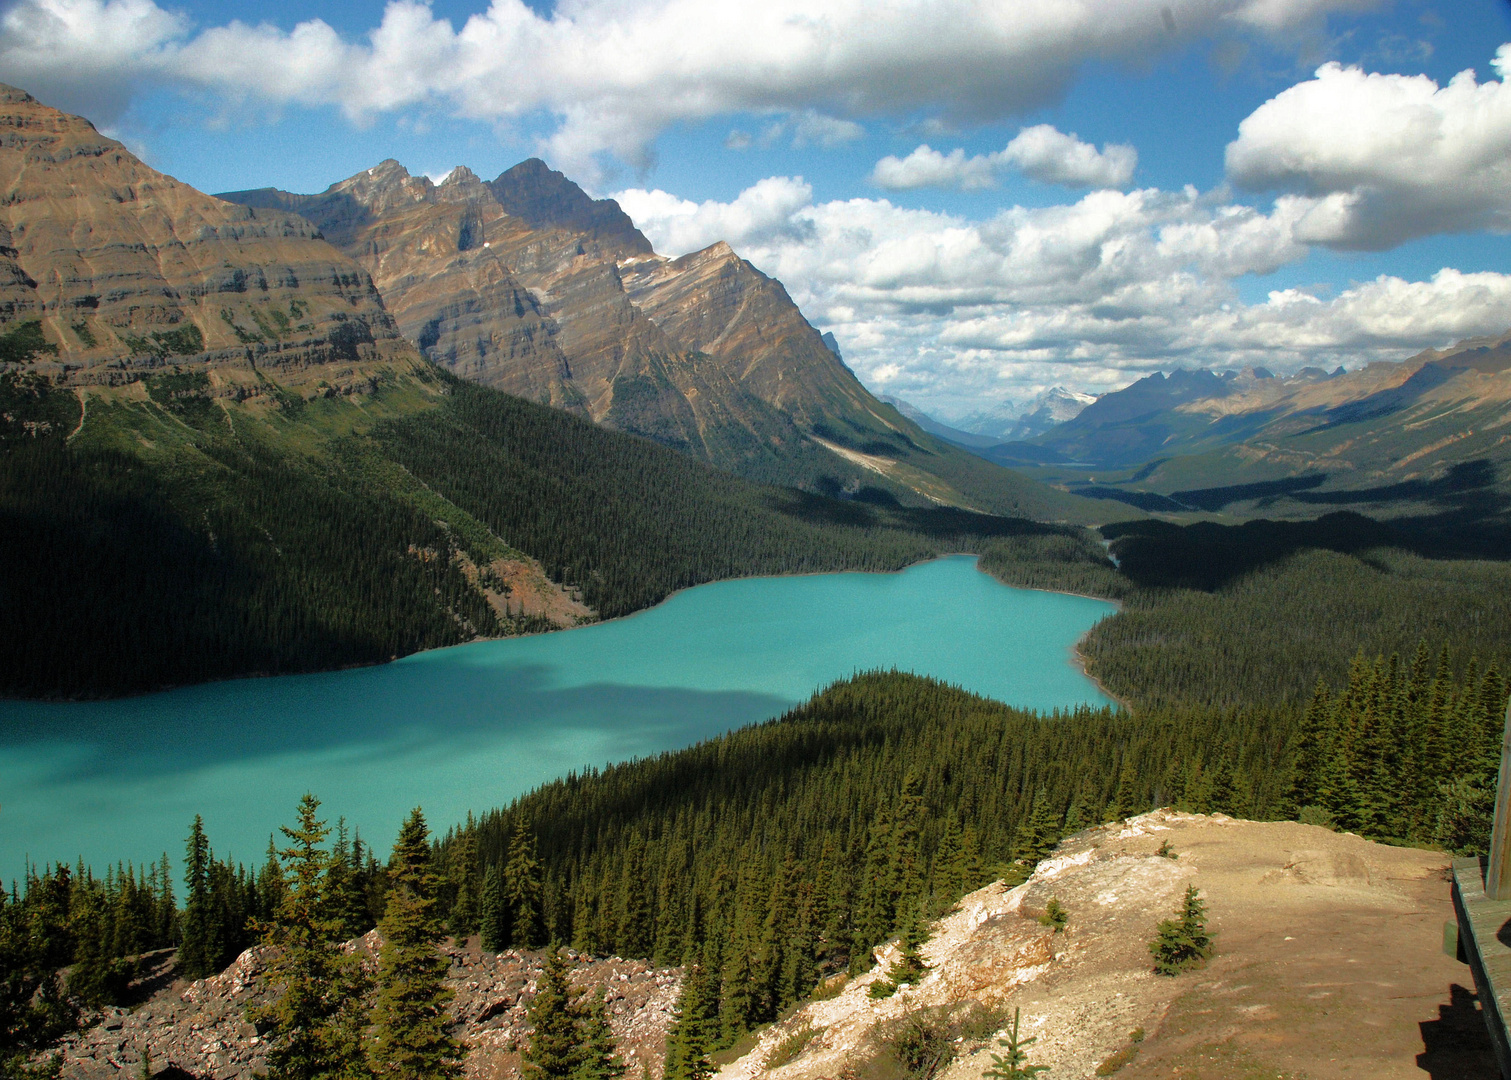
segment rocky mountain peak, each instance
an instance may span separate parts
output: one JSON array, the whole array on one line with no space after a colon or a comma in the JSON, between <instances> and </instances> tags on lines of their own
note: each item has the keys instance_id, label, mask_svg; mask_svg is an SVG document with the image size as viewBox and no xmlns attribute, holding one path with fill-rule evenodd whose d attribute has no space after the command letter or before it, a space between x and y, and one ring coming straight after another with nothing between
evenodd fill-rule
<instances>
[{"instance_id":1,"label":"rocky mountain peak","mask_svg":"<svg viewBox=\"0 0 1511 1080\"><path fill-rule=\"evenodd\" d=\"M433 201L436 186L425 176L415 177L397 160L387 159L377 165L333 185L324 192L326 196L348 196L376 215L411 204Z\"/></svg>"},{"instance_id":2,"label":"rocky mountain peak","mask_svg":"<svg viewBox=\"0 0 1511 1080\"><path fill-rule=\"evenodd\" d=\"M8 104L27 103L35 103L36 99L24 90L4 83L0 83L0 103Z\"/></svg>"},{"instance_id":3,"label":"rocky mountain peak","mask_svg":"<svg viewBox=\"0 0 1511 1080\"><path fill-rule=\"evenodd\" d=\"M532 229L553 228L582 233L619 249L619 257L652 253L652 246L614 200L594 200L562 173L551 169L540 159L532 158L514 166L486 185L507 212L523 221Z\"/></svg>"},{"instance_id":4,"label":"rocky mountain peak","mask_svg":"<svg viewBox=\"0 0 1511 1080\"><path fill-rule=\"evenodd\" d=\"M0 332L11 332L13 323L30 323L31 352L15 359L73 381L131 381L125 367L197 360L255 360L259 366L307 366L337 360L351 363L407 351L365 272L316 236L309 224L264 197L255 209L215 199L147 166L116 141L102 136L89 121L44 105L17 88L4 87L6 106L0 113L0 236ZM96 370L109 361L115 371Z\"/></svg>"},{"instance_id":5,"label":"rocky mountain peak","mask_svg":"<svg viewBox=\"0 0 1511 1080\"><path fill-rule=\"evenodd\" d=\"M434 189L435 198L448 203L472 202L482 200L496 208L496 201L484 182L469 168L458 165Z\"/></svg>"}]
</instances>

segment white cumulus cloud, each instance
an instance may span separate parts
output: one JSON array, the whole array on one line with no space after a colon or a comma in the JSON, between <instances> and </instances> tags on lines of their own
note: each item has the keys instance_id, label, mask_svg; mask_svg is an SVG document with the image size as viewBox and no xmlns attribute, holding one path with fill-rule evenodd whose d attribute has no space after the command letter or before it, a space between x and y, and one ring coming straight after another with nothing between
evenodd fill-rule
<instances>
[{"instance_id":1,"label":"white cumulus cloud","mask_svg":"<svg viewBox=\"0 0 1511 1080\"><path fill-rule=\"evenodd\" d=\"M1000 172L1012 168L1037 181L1075 188L1120 188L1130 184L1137 162L1137 151L1130 145L1108 144L1101 150L1046 123L1023 129L1002 151L969 157L959 147L946 155L923 143L903 159L890 155L878 161L871 175L872 183L890 190L942 187L971 190L995 187Z\"/></svg>"},{"instance_id":2,"label":"white cumulus cloud","mask_svg":"<svg viewBox=\"0 0 1511 1080\"><path fill-rule=\"evenodd\" d=\"M1423 235L1476 230L1511 231L1511 84L1511 45L1501 45L1492 64L1500 78L1479 83L1472 69L1459 73L1444 87L1425 76L1371 73L1333 63L1319 67L1313 79L1294 85L1259 107L1239 125L1238 137L1226 149L1227 174L1237 185L1252 190L1293 189L1296 193L1282 197L1298 220L1298 235L1311 242L1346 249L1380 250Z\"/></svg>"},{"instance_id":3,"label":"white cumulus cloud","mask_svg":"<svg viewBox=\"0 0 1511 1080\"><path fill-rule=\"evenodd\" d=\"M944 408L969 408L973 398L1021 397L1058 383L1092 391L1117 388L1149 372L1179 366L1267 366L1280 372L1398 357L1468 336L1503 332L1511 322L1511 275L1443 270L1424 282L1384 276L1326 297L1286 288L1257 303L1243 303L1234 282L1248 274L1264 274L1306 256L1308 244L1298 237L1299 207L1282 199L1269 212L1232 202L1221 192L1101 189L1062 206L1009 208L982 220L896 206L884 198L813 202L811 188L799 179L772 176L727 202L692 203L661 191L631 190L616 196L661 252L675 256L724 239L765 272L780 278L813 324L836 333L848 361L873 388Z\"/></svg>"},{"instance_id":4,"label":"white cumulus cloud","mask_svg":"<svg viewBox=\"0 0 1511 1080\"><path fill-rule=\"evenodd\" d=\"M292 27L235 22L199 29L153 0L13 0L0 17L0 78L23 86L49 101L110 123L145 87L168 86L218 95L230 101L337 106L355 120L420 104L497 125L544 113L556 124L542 146L557 164L585 177L604 151L638 167L651 162L654 139L670 125L741 113L787 116L797 138L819 145L848 141L866 119L923 113L961 123L1001 119L1057 100L1086 63L1143 61L1233 27L1282 36L1331 8L1355 6L1354 0L1072 0L1011 4L969 0L767 0L758 4L709 3L705 0L563 0L544 16L520 0L499 0L458 27L420 0L390 0L378 26L351 40L317 18Z\"/></svg>"}]
</instances>

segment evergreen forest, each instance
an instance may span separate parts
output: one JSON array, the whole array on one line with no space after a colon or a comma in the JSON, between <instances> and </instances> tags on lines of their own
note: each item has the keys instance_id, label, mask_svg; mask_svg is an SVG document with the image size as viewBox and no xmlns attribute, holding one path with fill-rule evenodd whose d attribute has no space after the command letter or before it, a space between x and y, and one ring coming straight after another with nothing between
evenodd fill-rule
<instances>
[{"instance_id":1,"label":"evergreen forest","mask_svg":"<svg viewBox=\"0 0 1511 1080\"><path fill-rule=\"evenodd\" d=\"M784 716L682 750L563 778L457 827L423 848L400 836L405 855L383 862L343 825L305 845L306 871L319 879L317 924L327 943L353 938L375 925L417 926L404 963L421 979L433 937L481 935L485 949L540 948L551 942L690 968L672 1053L677 1075L693 1075L709 1055L813 993L829 977L870 968L875 947L896 936L921 943L920 929L965 893L995 879L1018 882L1067 834L1161 805L1261 819L1299 818L1391 842L1424 843L1464 853L1485 849L1507 691L1498 667L1469 658L1458 671L1450 652L1420 643L1411 659L1357 656L1342 684L1319 683L1304 714L1281 707L1092 709L1046 715L1015 709L930 679L878 671L837 683ZM63 865L32 872L0 902L0 958L5 972L0 1017L10 1055L45 1047L76 1020L78 1008L124 1000L145 953L175 945L185 975L212 973L287 917L300 893L287 847L256 870L216 858L197 819L185 840L183 907L177 906L169 865L95 873Z\"/></svg>"}]
</instances>

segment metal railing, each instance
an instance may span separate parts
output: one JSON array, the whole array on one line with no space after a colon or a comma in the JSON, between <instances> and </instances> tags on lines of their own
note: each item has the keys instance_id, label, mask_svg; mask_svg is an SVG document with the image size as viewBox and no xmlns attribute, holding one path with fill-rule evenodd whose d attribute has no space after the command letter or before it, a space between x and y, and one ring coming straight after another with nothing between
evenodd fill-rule
<instances>
[{"instance_id":1,"label":"metal railing","mask_svg":"<svg viewBox=\"0 0 1511 1080\"><path fill-rule=\"evenodd\" d=\"M1511 1045L1508 1041L1506 1018L1511 1015L1511 704L1507 709L1490 848L1487 856L1455 859L1452 864L1452 895L1458 926L1445 928L1444 948L1469 965L1503 1080L1511 1080Z\"/></svg>"}]
</instances>

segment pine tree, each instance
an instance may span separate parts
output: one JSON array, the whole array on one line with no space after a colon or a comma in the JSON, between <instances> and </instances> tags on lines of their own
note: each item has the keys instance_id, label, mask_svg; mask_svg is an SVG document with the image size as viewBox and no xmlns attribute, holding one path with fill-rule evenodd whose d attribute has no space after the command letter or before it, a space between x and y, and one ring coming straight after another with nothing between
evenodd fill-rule
<instances>
[{"instance_id":1,"label":"pine tree","mask_svg":"<svg viewBox=\"0 0 1511 1080\"><path fill-rule=\"evenodd\" d=\"M672 1027L668 1034L668 1050L663 1080L708 1080L714 1070L708 1057L718 1033L718 993L711 981L707 964L695 963L688 970L676 1008Z\"/></svg>"},{"instance_id":2,"label":"pine tree","mask_svg":"<svg viewBox=\"0 0 1511 1080\"><path fill-rule=\"evenodd\" d=\"M330 917L339 924L338 934L345 939L354 938L366 932L372 925L368 918L366 898L361 886L359 854L349 841L344 817L339 818L327 876L326 893Z\"/></svg>"},{"instance_id":3,"label":"pine tree","mask_svg":"<svg viewBox=\"0 0 1511 1080\"><path fill-rule=\"evenodd\" d=\"M448 920L448 928L459 943L464 942L479 928L478 868L476 834L469 815L469 828L462 832L451 848L451 879L454 898Z\"/></svg>"},{"instance_id":4,"label":"pine tree","mask_svg":"<svg viewBox=\"0 0 1511 1080\"><path fill-rule=\"evenodd\" d=\"M582 1061L575 1074L575 1080L619 1080L628 1069L618 1056L618 1045L608 1019L605 988L601 987L591 999L583 1019L581 1031L582 1047Z\"/></svg>"},{"instance_id":5,"label":"pine tree","mask_svg":"<svg viewBox=\"0 0 1511 1080\"><path fill-rule=\"evenodd\" d=\"M851 963L852 971L866 971L872 962L871 951L874 946L884 940L893 923L894 912L893 901L894 894L890 877L892 866L892 821L889 807L884 803L878 810L871 826L864 858L863 883L857 915Z\"/></svg>"},{"instance_id":6,"label":"pine tree","mask_svg":"<svg viewBox=\"0 0 1511 1080\"><path fill-rule=\"evenodd\" d=\"M901 939L899 953L884 978L874 981L868 991L869 996L876 998L889 997L904 984L915 984L930 968L921 955L921 947L928 939L927 923L920 910L910 922Z\"/></svg>"},{"instance_id":7,"label":"pine tree","mask_svg":"<svg viewBox=\"0 0 1511 1080\"><path fill-rule=\"evenodd\" d=\"M528 1046L523 1056L522 1080L567 1080L583 1065L583 1055L577 1007L567 974L567 962L560 948L552 946L547 952L544 972L528 1010L531 1032Z\"/></svg>"},{"instance_id":8,"label":"pine tree","mask_svg":"<svg viewBox=\"0 0 1511 1080\"><path fill-rule=\"evenodd\" d=\"M1331 694L1325 681L1320 676L1310 702L1293 737L1291 750L1292 778L1282 812L1292 816L1299 815L1303 807L1317 805L1316 790L1319 769L1325 748L1323 742L1331 709Z\"/></svg>"},{"instance_id":9,"label":"pine tree","mask_svg":"<svg viewBox=\"0 0 1511 1080\"><path fill-rule=\"evenodd\" d=\"M330 918L324 890L330 855L322 846L330 831L318 817L319 800L307 793L299 802L297 827L280 829L290 844L279 852L283 879L282 900L271 924L262 925L264 943L273 949L266 977L278 995L270 1004L249 1012L252 1022L269 1027L272 1046L268 1054L268 1080L354 1080L370 1075L360 1039L367 1019L362 1004L367 987L358 957L343 950L339 923Z\"/></svg>"},{"instance_id":10,"label":"pine tree","mask_svg":"<svg viewBox=\"0 0 1511 1080\"><path fill-rule=\"evenodd\" d=\"M512 935L511 919L504 884L504 874L496 864L489 867L485 877L480 905L479 918L482 949L496 953L509 948Z\"/></svg>"},{"instance_id":11,"label":"pine tree","mask_svg":"<svg viewBox=\"0 0 1511 1080\"><path fill-rule=\"evenodd\" d=\"M646 846L643 838L638 832L630 837L623 860L617 907L619 914L616 937L617 951L622 955L630 957L650 957L654 941L653 902L646 864Z\"/></svg>"},{"instance_id":12,"label":"pine tree","mask_svg":"<svg viewBox=\"0 0 1511 1080\"><path fill-rule=\"evenodd\" d=\"M1136 792L1138 776L1134 767L1132 755L1126 751L1123 755L1117 783L1112 800L1103 814L1103 818L1108 821L1116 821L1125 819L1136 810Z\"/></svg>"},{"instance_id":13,"label":"pine tree","mask_svg":"<svg viewBox=\"0 0 1511 1080\"><path fill-rule=\"evenodd\" d=\"M1212 940L1205 927L1205 907L1194 885L1188 885L1179 921L1163 920L1159 925L1155 939L1148 944L1154 960L1155 971L1159 974L1172 976L1193 967L1201 966L1212 953Z\"/></svg>"},{"instance_id":14,"label":"pine tree","mask_svg":"<svg viewBox=\"0 0 1511 1080\"><path fill-rule=\"evenodd\" d=\"M186 843L185 882L188 892L181 925L182 938L178 953L180 966L188 979L199 979L214 973L221 950L213 920L209 877L211 862L210 851L201 816L196 814Z\"/></svg>"},{"instance_id":15,"label":"pine tree","mask_svg":"<svg viewBox=\"0 0 1511 1080\"><path fill-rule=\"evenodd\" d=\"M923 826L926 808L919 791L920 785L917 774L910 770L904 777L892 817L892 863L889 874L892 891L890 906L894 913L910 910L923 894L925 864L921 847Z\"/></svg>"},{"instance_id":16,"label":"pine tree","mask_svg":"<svg viewBox=\"0 0 1511 1080\"><path fill-rule=\"evenodd\" d=\"M944 901L952 902L964 894L965 888L958 817L952 812L947 818L936 852L932 881L932 892Z\"/></svg>"},{"instance_id":17,"label":"pine tree","mask_svg":"<svg viewBox=\"0 0 1511 1080\"><path fill-rule=\"evenodd\" d=\"M542 944L544 934L542 872L536 853L534 836L525 820L521 818L517 821L510 841L508 861L504 872L506 896L512 917L511 936L513 946L517 948L537 948Z\"/></svg>"},{"instance_id":18,"label":"pine tree","mask_svg":"<svg viewBox=\"0 0 1511 1080\"><path fill-rule=\"evenodd\" d=\"M416 807L402 826L389 863L391 888L385 913L378 926L384 940L379 959L377 1000L373 1015L372 1065L375 1076L395 1080L441 1080L462 1075L462 1047L446 1032L446 1008L454 994L444 983L450 962L437 946L444 933L434 910L435 879L431 870L427 828L422 812Z\"/></svg>"},{"instance_id":19,"label":"pine tree","mask_svg":"<svg viewBox=\"0 0 1511 1080\"><path fill-rule=\"evenodd\" d=\"M1006 1054L991 1053L993 1065L983 1072L982 1076L991 1080L1029 1080L1039 1073L1048 1071L1048 1066L1027 1064L1027 1047L1036 1041L1036 1037L1021 1038L1020 1033L1020 1009L1016 1008L1011 1028L1007 1030L1007 1037L998 1039L998 1044L1007 1050Z\"/></svg>"},{"instance_id":20,"label":"pine tree","mask_svg":"<svg viewBox=\"0 0 1511 1080\"><path fill-rule=\"evenodd\" d=\"M1041 787L1036 792L1028 813L1022 819L1016 834L1013 859L1030 873L1033 867L1050 853L1058 843L1060 818L1050 807L1046 789Z\"/></svg>"}]
</instances>

